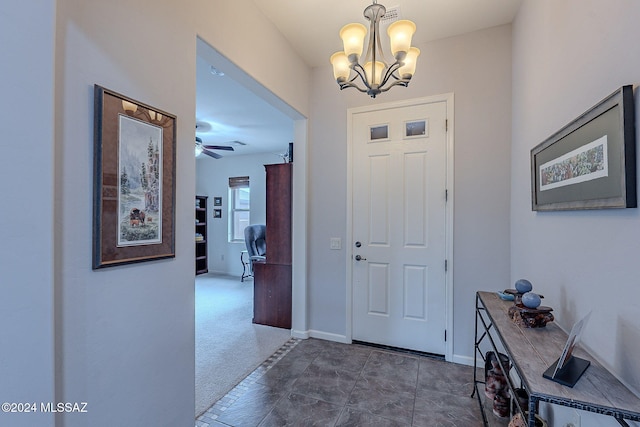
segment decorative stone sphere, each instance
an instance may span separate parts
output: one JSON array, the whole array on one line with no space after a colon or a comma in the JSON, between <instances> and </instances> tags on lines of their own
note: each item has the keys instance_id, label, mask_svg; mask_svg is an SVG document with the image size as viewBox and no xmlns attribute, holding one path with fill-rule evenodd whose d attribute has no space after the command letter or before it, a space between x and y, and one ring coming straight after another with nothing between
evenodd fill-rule
<instances>
[{"instance_id":1,"label":"decorative stone sphere","mask_svg":"<svg viewBox=\"0 0 640 427\"><path fill-rule=\"evenodd\" d=\"M531 291L532 289L532 283L525 279L520 279L516 281L515 286L515 287L518 292L523 294Z\"/></svg>"},{"instance_id":2,"label":"decorative stone sphere","mask_svg":"<svg viewBox=\"0 0 640 427\"><path fill-rule=\"evenodd\" d=\"M541 302L541 299L539 295L532 292L526 292L522 297L522 304L526 307L534 309L540 306Z\"/></svg>"}]
</instances>

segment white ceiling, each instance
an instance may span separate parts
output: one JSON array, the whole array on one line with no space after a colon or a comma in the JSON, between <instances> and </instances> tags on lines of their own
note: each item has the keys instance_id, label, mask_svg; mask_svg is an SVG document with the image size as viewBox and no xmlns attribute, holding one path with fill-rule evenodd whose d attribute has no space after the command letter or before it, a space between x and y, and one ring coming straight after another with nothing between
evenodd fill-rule
<instances>
[{"instance_id":1,"label":"white ceiling","mask_svg":"<svg viewBox=\"0 0 640 427\"><path fill-rule=\"evenodd\" d=\"M214 151L224 157L234 155L252 154L258 152L268 152L279 154L286 152L289 142L293 141L293 123L292 119L268 103L260 96L236 80L232 71L224 60L209 60L204 49L212 49L199 42L196 72L196 135L202 139L205 145L230 145L234 147L235 152L221 151ZM218 68L227 70L224 76L217 76L211 73L212 61ZM201 154L199 158L214 161L211 157ZM241 141L247 145L234 144L230 141ZM274 156L274 163L279 160Z\"/></svg>"},{"instance_id":2,"label":"white ceiling","mask_svg":"<svg viewBox=\"0 0 640 427\"><path fill-rule=\"evenodd\" d=\"M293 122L290 115L285 114L262 98L267 91L257 89L241 71L233 70L234 66L204 42L198 42L196 121L210 124L212 131L196 133L207 144L221 145L234 140L245 142L247 146L237 146L234 153L218 152L225 156L261 152L284 153L288 144L293 138ZM278 28L294 49L310 67L329 66L329 57L336 51L341 50L341 41L338 34L341 27L350 22L368 23L361 13L373 2L369 0L252 0L264 14ZM419 44L512 22L523 0L381 0L388 9L399 8L399 19L411 19L417 26L413 44ZM209 70L212 65L227 74L222 77L214 76ZM201 154L205 159L214 160Z\"/></svg>"},{"instance_id":3,"label":"white ceiling","mask_svg":"<svg viewBox=\"0 0 640 427\"><path fill-rule=\"evenodd\" d=\"M346 23L359 22L368 27L368 21L363 16L363 10L373 2L369 0L252 0L267 18L275 24L302 58L312 67L329 65L330 54L342 49L339 31ZM522 0L381 0L378 4L383 4L388 10L399 6L400 13L398 18L411 20L417 25L417 31L413 37L414 45L512 22Z\"/></svg>"}]
</instances>

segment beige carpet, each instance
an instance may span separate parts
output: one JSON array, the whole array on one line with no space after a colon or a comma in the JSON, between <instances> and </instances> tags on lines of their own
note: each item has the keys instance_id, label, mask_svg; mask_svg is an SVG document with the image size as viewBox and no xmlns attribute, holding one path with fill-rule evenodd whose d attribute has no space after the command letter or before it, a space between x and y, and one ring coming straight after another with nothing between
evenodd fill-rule
<instances>
[{"instance_id":1,"label":"beige carpet","mask_svg":"<svg viewBox=\"0 0 640 427\"><path fill-rule=\"evenodd\" d=\"M196 417L204 412L216 401L223 396L286 342L290 337L290 330L253 324L253 282L251 278L247 279L242 283L239 277L206 274L196 277L195 283L196 349L195 361L196 367L195 413Z\"/></svg>"}]
</instances>

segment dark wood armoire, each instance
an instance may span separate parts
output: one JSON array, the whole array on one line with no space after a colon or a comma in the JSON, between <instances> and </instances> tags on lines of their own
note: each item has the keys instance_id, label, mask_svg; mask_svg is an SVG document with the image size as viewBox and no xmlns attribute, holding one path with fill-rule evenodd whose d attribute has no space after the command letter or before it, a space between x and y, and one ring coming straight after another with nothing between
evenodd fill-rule
<instances>
[{"instance_id":1,"label":"dark wood armoire","mask_svg":"<svg viewBox=\"0 0 640 427\"><path fill-rule=\"evenodd\" d=\"M292 163L266 165L266 258L264 262L254 263L254 323L284 328L291 328L292 292Z\"/></svg>"}]
</instances>

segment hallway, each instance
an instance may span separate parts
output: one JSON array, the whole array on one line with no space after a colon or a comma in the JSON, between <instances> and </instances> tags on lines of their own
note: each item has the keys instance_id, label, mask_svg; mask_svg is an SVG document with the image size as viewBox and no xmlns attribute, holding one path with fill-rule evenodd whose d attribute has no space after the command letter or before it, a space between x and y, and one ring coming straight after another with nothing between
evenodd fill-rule
<instances>
[{"instance_id":1,"label":"hallway","mask_svg":"<svg viewBox=\"0 0 640 427\"><path fill-rule=\"evenodd\" d=\"M435 359L355 344L349 345L314 339L303 340L291 339L268 360L198 419L195 427L261 426L364 426L431 427L438 426L473 427L483 425L476 399L471 398L473 375L473 368Z\"/></svg>"}]
</instances>

